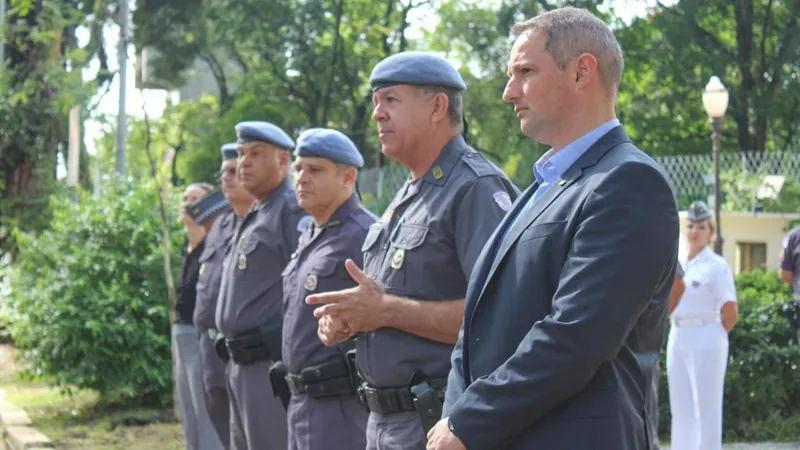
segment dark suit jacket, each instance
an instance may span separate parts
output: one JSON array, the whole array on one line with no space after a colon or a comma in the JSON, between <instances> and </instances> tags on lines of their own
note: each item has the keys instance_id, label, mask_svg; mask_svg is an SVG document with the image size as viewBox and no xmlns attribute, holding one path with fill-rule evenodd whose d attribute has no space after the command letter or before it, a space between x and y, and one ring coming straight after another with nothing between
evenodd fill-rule
<instances>
[{"instance_id":1,"label":"dark suit jacket","mask_svg":"<svg viewBox=\"0 0 800 450\"><path fill-rule=\"evenodd\" d=\"M667 176L654 161L634 146L620 125L599 139L522 215L503 243L503 234L537 189L535 184L524 193L487 243L473 270L467 293L464 323L452 359L443 415L450 417L456 433L468 450L509 449L584 450L589 449L636 450L649 448L646 407L653 362L642 356L657 354L662 343L668 297L676 266L679 230L677 206Z\"/></svg>"}]
</instances>

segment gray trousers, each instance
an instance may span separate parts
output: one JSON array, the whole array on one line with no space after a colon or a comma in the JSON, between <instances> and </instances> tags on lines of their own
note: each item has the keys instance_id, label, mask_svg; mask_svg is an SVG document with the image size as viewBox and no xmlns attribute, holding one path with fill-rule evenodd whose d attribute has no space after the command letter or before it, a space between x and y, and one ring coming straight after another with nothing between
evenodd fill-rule
<instances>
[{"instance_id":1,"label":"gray trousers","mask_svg":"<svg viewBox=\"0 0 800 450\"><path fill-rule=\"evenodd\" d=\"M231 437L230 446L231 450L287 450L287 416L279 399L275 398L269 379L269 368L273 361L263 361L244 366L229 361L226 368L230 407L230 433Z\"/></svg>"},{"instance_id":2,"label":"gray trousers","mask_svg":"<svg viewBox=\"0 0 800 450\"><path fill-rule=\"evenodd\" d=\"M193 325L179 324L172 324L173 374L181 413L183 430L188 450L222 450L222 445L212 425L206 409L199 352L199 341L197 332Z\"/></svg>"},{"instance_id":3,"label":"gray trousers","mask_svg":"<svg viewBox=\"0 0 800 450\"><path fill-rule=\"evenodd\" d=\"M200 354L205 402L206 407L212 423L223 446L228 450L230 441L230 413L229 398L227 390L225 370L225 362L217 354L212 340L204 333L200 339Z\"/></svg>"},{"instance_id":4,"label":"gray trousers","mask_svg":"<svg viewBox=\"0 0 800 450\"><path fill-rule=\"evenodd\" d=\"M366 432L368 412L364 406L360 405L355 395L339 396L327 398L311 398L303 394L302 396L292 397L288 410L289 445L287 450L364 450L366 446Z\"/></svg>"},{"instance_id":5,"label":"gray trousers","mask_svg":"<svg viewBox=\"0 0 800 450\"><path fill-rule=\"evenodd\" d=\"M660 445L658 433L659 421L659 405L658 401L659 391L660 365L659 361L657 361L653 373L653 377L651 383L651 401L645 405L649 419L648 430L651 440L651 450L660 450Z\"/></svg>"},{"instance_id":6,"label":"gray trousers","mask_svg":"<svg viewBox=\"0 0 800 450\"><path fill-rule=\"evenodd\" d=\"M387 415L381 415L374 413L370 413L367 428L367 450L425 450L427 437L424 432L418 413L414 412L407 412Z\"/></svg>"}]
</instances>

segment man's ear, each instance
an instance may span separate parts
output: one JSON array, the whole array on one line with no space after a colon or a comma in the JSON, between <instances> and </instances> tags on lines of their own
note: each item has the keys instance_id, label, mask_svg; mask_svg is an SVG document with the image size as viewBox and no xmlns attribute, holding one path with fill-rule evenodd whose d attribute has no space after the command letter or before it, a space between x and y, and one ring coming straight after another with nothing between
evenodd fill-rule
<instances>
[{"instance_id":1,"label":"man's ear","mask_svg":"<svg viewBox=\"0 0 800 450\"><path fill-rule=\"evenodd\" d=\"M432 122L437 123L448 119L449 101L446 94L442 93L436 93L432 99L433 103L433 110L431 116Z\"/></svg>"}]
</instances>

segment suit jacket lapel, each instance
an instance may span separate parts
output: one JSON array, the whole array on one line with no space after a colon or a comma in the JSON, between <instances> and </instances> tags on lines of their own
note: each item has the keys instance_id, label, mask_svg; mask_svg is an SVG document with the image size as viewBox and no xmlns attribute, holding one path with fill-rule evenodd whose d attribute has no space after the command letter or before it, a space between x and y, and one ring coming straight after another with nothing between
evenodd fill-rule
<instances>
[{"instance_id":1,"label":"suit jacket lapel","mask_svg":"<svg viewBox=\"0 0 800 450\"><path fill-rule=\"evenodd\" d=\"M583 154L559 179L549 186L547 191L518 219L502 244L493 241L493 245L502 245L495 254L487 274L480 284L480 291L476 298L475 308L492 278L499 264L522 233L526 229L568 188L582 175L584 169L593 166L612 148L624 142L630 142L630 139L621 125L614 128L604 135ZM529 202L537 185L535 184L525 192L515 209L519 211ZM504 227L499 227L494 236L494 240L502 240ZM508 225L510 213L502 223ZM492 252L486 255L491 256Z\"/></svg>"}]
</instances>

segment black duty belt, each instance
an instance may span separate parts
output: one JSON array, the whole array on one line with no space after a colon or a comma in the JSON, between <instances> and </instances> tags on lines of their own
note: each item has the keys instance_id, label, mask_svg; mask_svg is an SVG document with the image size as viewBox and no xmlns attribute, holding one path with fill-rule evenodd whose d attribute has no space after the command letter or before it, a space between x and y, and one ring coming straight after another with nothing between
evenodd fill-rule
<instances>
[{"instance_id":1,"label":"black duty belt","mask_svg":"<svg viewBox=\"0 0 800 450\"><path fill-rule=\"evenodd\" d=\"M226 337L225 342L230 358L234 363L242 365L247 365L266 360L280 360L281 332L280 322L276 325L267 325L256 330L240 334L234 337Z\"/></svg>"},{"instance_id":2,"label":"black duty belt","mask_svg":"<svg viewBox=\"0 0 800 450\"><path fill-rule=\"evenodd\" d=\"M415 397L408 386L393 388L380 388L364 382L358 389L358 393L359 401L372 412L384 415L406 412L413 412L417 411L414 401ZM443 394L446 384L446 378L430 379L430 385Z\"/></svg>"},{"instance_id":3,"label":"black duty belt","mask_svg":"<svg viewBox=\"0 0 800 450\"><path fill-rule=\"evenodd\" d=\"M355 373L354 366L350 367L348 358L338 357L330 361L307 367L296 373L289 373L284 377L292 396L305 395L316 398L343 395L352 395L356 393L356 387L360 381Z\"/></svg>"}]
</instances>

